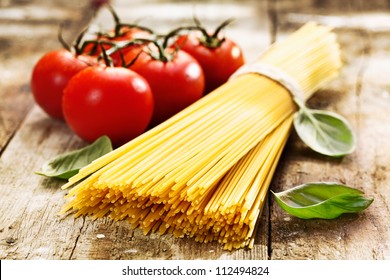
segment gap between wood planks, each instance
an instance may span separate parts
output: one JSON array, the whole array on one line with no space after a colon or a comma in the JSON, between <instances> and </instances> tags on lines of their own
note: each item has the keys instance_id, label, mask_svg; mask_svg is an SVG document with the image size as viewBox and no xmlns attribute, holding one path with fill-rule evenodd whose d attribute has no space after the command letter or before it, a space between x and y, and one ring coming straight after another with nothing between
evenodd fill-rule
<instances>
[{"instance_id":1,"label":"gap between wood planks","mask_svg":"<svg viewBox=\"0 0 390 280\"><path fill-rule=\"evenodd\" d=\"M370 146L367 144L351 156L346 158L345 165L340 165L341 170L345 168L345 172L330 174L336 167L322 164L326 168L324 177L346 180L364 191L373 192L381 198L376 203L385 206L385 210L380 210L376 216L372 207L367 212L360 215L346 216L332 222L300 221L293 221L297 231L293 233L294 225L283 225L285 216L281 216L280 212L270 198L271 219L269 233L269 259L291 258L368 258L372 250L371 259L377 259L386 258L389 254L388 228L382 219L389 216L388 207L386 203L386 194L376 189L376 185L380 183L377 179L377 175L369 173L376 172L381 165L377 161L378 154L363 150ZM372 72L375 65L373 59L374 51L380 50L377 45L374 49L373 44L378 44L378 37L374 30L366 29L362 23L362 27L340 26L336 28L336 32L349 36L353 33L346 46L346 52L352 52L351 62L346 66L348 74L336 82L336 88L342 85L338 90L348 92L351 109L345 110L350 113L349 118L355 126L357 136L360 140L376 130L367 126L367 119L373 120L377 115L371 111L371 115L366 111L375 109L371 103L366 104L367 98L375 99L368 87L373 84L379 88L383 83L377 85L370 79L368 70ZM280 21L280 11L277 6L275 14L269 18L274 18L275 24L284 27L292 22ZM350 5L343 15L344 21L350 12L364 11L363 7ZM282 185L286 183L287 172L285 174L275 176L274 185ZM279 163L280 170L296 171L296 169L289 167L295 164L291 161L285 169L283 163ZM347 108L345 103L341 100L331 105L342 110ZM306 167L313 161L314 173L316 172L316 158L307 157ZM318 235L309 240L305 231L311 232ZM331 238L337 235L340 240L339 246ZM297 181L302 181L302 178L311 178L310 174L305 174ZM376 147L374 139L364 139ZM275 38L279 33L280 28L275 27ZM327 231L319 230L324 225L329 227ZM371 240L367 240L367 233L372 233ZM366 156L369 163L362 164ZM356 178L342 177L351 174ZM358 241L362 248L355 248ZM379 160L386 161L383 154ZM278 220L271 221L276 214ZM382 174L386 169L377 171ZM336 165L331 161L329 165ZM291 237L290 234L299 234ZM385 148L382 153L387 153Z\"/></svg>"},{"instance_id":2,"label":"gap between wood planks","mask_svg":"<svg viewBox=\"0 0 390 280\"><path fill-rule=\"evenodd\" d=\"M192 240L186 241L176 240L170 244L170 238L161 238L158 242L154 243L151 239L140 237L137 232L134 239L138 239L138 248L141 242L150 242L158 247L169 244L177 245L178 248L171 251L177 255L164 254L159 248L152 252L151 256L144 254L145 258L157 256L167 256L171 258L185 256L184 250L193 249L194 253L188 253L189 256L194 258L204 256L218 255L228 258L264 258L273 259L279 257L273 250L274 241L273 236L277 233L278 227L274 228L271 221L272 215L272 209L276 208L271 197L268 196L269 203L265 205L264 212L260 220L267 222L267 227L263 232L268 231L267 242L261 241L261 231L257 233L258 241L255 248L252 252L238 251L231 254L224 254L219 251L207 254L195 255L203 250L197 248L212 248L198 244L192 244L196 242ZM114 258L122 257L127 258L132 256L116 246L127 245L125 241L119 242L115 238L112 243L106 242L105 245L119 253L109 254L105 252L99 254L98 248L93 248L99 246L98 242L87 243L90 238L95 234L97 229L113 226L106 221L94 223L83 217L81 221L73 223L75 234L67 241L73 241L73 244L69 244L69 248L62 248L63 253L55 256L71 259L84 258L91 256ZM366 68L370 63L370 56L372 51L371 42L371 33L361 30L357 30L360 40L359 44L363 45L362 51L359 57L360 60L353 91L356 97L356 108L355 123L360 126L361 116L360 116L362 101L360 98L363 90L363 81L366 74ZM279 1L268 0L267 4L270 26L269 31L271 35L271 41L275 40L281 33L280 11L278 5ZM276 176L271 186L285 183L282 175ZM278 170L284 170L283 162L280 162ZM342 231L343 237L348 238L347 231ZM9 258L16 251L9 250ZM27 253L27 257L33 255L31 250ZM284 223L284 220L278 220L277 223ZM376 227L380 228L381 224L377 222ZM91 252L86 252L85 249L97 251ZM380 257L380 252L377 252L375 256ZM67 226L73 226L69 220ZM263 245L267 246L266 250L262 249ZM78 246L83 247L77 251ZM103 251L106 248L99 248ZM131 234L136 234L132 230ZM113 233L115 236L118 232ZM291 165L291 161L287 165ZM301 225L305 225L302 221ZM12 242L11 238L8 242ZM21 252L19 256L25 252ZM316 256L314 252L312 256ZM297 244L299 246L306 246ZM92 230L88 227L91 226ZM264 244L259 243L264 242Z\"/></svg>"}]
</instances>

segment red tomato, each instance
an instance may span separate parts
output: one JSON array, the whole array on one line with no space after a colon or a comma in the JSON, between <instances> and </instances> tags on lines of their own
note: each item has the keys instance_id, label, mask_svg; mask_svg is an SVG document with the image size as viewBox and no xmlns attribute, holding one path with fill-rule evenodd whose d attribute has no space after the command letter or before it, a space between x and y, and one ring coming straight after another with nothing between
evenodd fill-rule
<instances>
[{"instance_id":1,"label":"red tomato","mask_svg":"<svg viewBox=\"0 0 390 280\"><path fill-rule=\"evenodd\" d=\"M153 110L153 96L150 88L146 80L136 73L126 68L112 67L89 67L80 72L71 79L64 91L63 102L64 115L67 123L74 132L84 140L91 142L103 135L107 135L111 140L115 146L120 146L144 132L148 125L152 116Z\"/></svg>"},{"instance_id":2,"label":"red tomato","mask_svg":"<svg viewBox=\"0 0 390 280\"><path fill-rule=\"evenodd\" d=\"M197 60L201 66L204 72L206 83L205 93L207 94L227 81L232 74L240 67L244 64L244 57L241 49L236 43L226 37L219 46L208 46L202 39L203 34L196 32L192 32L187 35L182 35L177 39L176 44L183 50L187 52Z\"/></svg>"},{"instance_id":3,"label":"red tomato","mask_svg":"<svg viewBox=\"0 0 390 280\"><path fill-rule=\"evenodd\" d=\"M48 52L37 62L33 70L31 80L31 89L34 97L38 105L49 115L54 118L63 119L62 104L62 100L63 90L72 77L79 72L89 66L90 62L88 57L80 56L76 58L72 53L64 49Z\"/></svg>"},{"instance_id":4,"label":"red tomato","mask_svg":"<svg viewBox=\"0 0 390 280\"><path fill-rule=\"evenodd\" d=\"M150 32L141 29L136 27L129 27L125 26L120 29L120 35L116 36L113 31L112 34L100 35L97 39L104 42L105 41L113 43L127 42L136 39L146 39L150 37ZM136 50L140 49L140 45L134 45L125 47L120 50L113 52L110 56L113 61L114 66L122 66L122 61L120 53L125 54L135 49ZM91 42L92 43L87 44L83 51L83 53L90 55L97 56L101 54L101 49L99 45L95 43ZM103 43L104 49L107 50L111 49L113 47L112 44L107 43Z\"/></svg>"},{"instance_id":5,"label":"red tomato","mask_svg":"<svg viewBox=\"0 0 390 280\"><path fill-rule=\"evenodd\" d=\"M188 54L182 51L177 51L169 61L163 61L153 58L150 54L142 53L130 68L145 78L150 84L153 94L155 103L155 107L151 123L154 126L164 121L202 97L204 89L204 77L202 69L196 60ZM164 50L169 54L173 50Z\"/></svg>"},{"instance_id":6,"label":"red tomato","mask_svg":"<svg viewBox=\"0 0 390 280\"><path fill-rule=\"evenodd\" d=\"M140 27L136 27L122 26L119 31L120 35L116 36L111 40L116 41L122 41L131 40L137 38L149 38L151 35L151 31L148 31Z\"/></svg>"}]
</instances>

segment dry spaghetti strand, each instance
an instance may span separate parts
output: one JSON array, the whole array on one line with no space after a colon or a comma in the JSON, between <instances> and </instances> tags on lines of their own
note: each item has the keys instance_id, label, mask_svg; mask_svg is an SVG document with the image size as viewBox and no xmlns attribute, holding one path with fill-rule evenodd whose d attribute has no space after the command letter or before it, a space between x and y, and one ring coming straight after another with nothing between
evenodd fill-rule
<instances>
[{"instance_id":1,"label":"dry spaghetti strand","mask_svg":"<svg viewBox=\"0 0 390 280\"><path fill-rule=\"evenodd\" d=\"M116 220L126 219L135 227L140 227L146 235L151 232L170 233L178 237L189 236L200 242L216 241L222 243L225 249L252 247L257 225L274 172L290 132L295 106L292 95L282 83L260 73L242 73L163 123L83 168L63 188L75 185L66 196L70 201L63 207L63 212L73 210L77 216L88 215L99 218L107 215ZM327 81L336 76L341 65L339 49L335 36L329 28L312 23L308 23L285 40L273 45L256 61L254 65L270 65L291 79L300 89L300 98L306 100Z\"/></svg>"}]
</instances>

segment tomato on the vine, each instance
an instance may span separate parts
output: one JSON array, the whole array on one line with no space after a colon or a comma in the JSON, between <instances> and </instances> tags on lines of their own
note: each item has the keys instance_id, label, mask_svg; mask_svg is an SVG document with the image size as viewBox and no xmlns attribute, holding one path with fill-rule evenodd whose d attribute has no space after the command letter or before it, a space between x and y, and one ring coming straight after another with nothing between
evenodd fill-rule
<instances>
[{"instance_id":1,"label":"tomato on the vine","mask_svg":"<svg viewBox=\"0 0 390 280\"><path fill-rule=\"evenodd\" d=\"M146 80L135 72L125 68L119 67L102 67L96 66L84 69L71 79L64 91L63 102L63 108L65 119L70 128L79 136L86 141L91 142L103 135L107 135L111 140L115 146L121 145L143 133L149 124L153 111L153 98L151 90Z\"/></svg>"},{"instance_id":2,"label":"tomato on the vine","mask_svg":"<svg viewBox=\"0 0 390 280\"><path fill-rule=\"evenodd\" d=\"M114 66L122 66L123 63L122 58L125 54L134 50L138 50L141 44L133 43L135 44L129 44L132 40L139 39L146 39L150 37L150 33L144 30L140 29L136 27L127 27L125 26L121 28L120 34L119 32L118 35L111 34L113 35L103 34L99 35L96 40L91 41L86 43L83 49L83 53L97 57L97 56L101 55L101 50L98 43L102 44L107 52L113 51L109 54L113 62ZM115 49L117 45L119 47L121 43L127 44L127 46Z\"/></svg>"},{"instance_id":3,"label":"tomato on the vine","mask_svg":"<svg viewBox=\"0 0 390 280\"><path fill-rule=\"evenodd\" d=\"M90 55L97 56L101 54L101 50L100 45L103 45L104 49L108 51L113 48L117 45L121 43L126 43L131 41L135 39L146 39L150 38L154 31L146 27L135 24L129 24L121 22L118 16L112 7L108 6L109 10L113 17L115 24L114 29L108 32L96 34L96 40L87 41L83 49L83 53ZM127 44L129 45L115 49L109 54L113 62L114 66L122 66L123 61L121 56L134 49L138 49L138 45Z\"/></svg>"},{"instance_id":4,"label":"tomato on the vine","mask_svg":"<svg viewBox=\"0 0 390 280\"><path fill-rule=\"evenodd\" d=\"M197 30L179 36L175 43L181 50L185 51L194 57L199 63L201 65L204 72L206 83L205 93L207 94L227 81L232 74L240 67L244 64L244 57L241 49L233 40L221 36L220 31L231 21L225 21L210 35L204 28L199 25L196 28Z\"/></svg>"},{"instance_id":5,"label":"tomato on the vine","mask_svg":"<svg viewBox=\"0 0 390 280\"><path fill-rule=\"evenodd\" d=\"M90 65L92 62L89 57L83 56L76 56L69 51L64 49L60 49L48 53L41 57L34 67L32 72L31 83L31 89L36 103L49 115L54 118L63 119L62 104L62 100L63 90L71 78L76 74Z\"/></svg>"},{"instance_id":6,"label":"tomato on the vine","mask_svg":"<svg viewBox=\"0 0 390 280\"><path fill-rule=\"evenodd\" d=\"M198 62L191 56L185 52L168 48L164 50L161 46L157 46L156 54L142 52L129 68L138 73L146 79L150 85L153 93L155 104L154 112L152 117L151 126L155 126L164 121L188 106L202 97L205 83L203 72ZM131 61L134 56L133 52L124 57L126 61ZM130 59L126 57L130 55Z\"/></svg>"}]
</instances>

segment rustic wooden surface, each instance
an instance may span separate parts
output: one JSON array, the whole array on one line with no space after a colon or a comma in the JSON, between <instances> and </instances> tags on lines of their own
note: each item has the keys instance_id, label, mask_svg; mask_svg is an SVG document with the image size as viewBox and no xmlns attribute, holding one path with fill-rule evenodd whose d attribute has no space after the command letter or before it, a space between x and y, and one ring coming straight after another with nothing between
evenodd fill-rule
<instances>
[{"instance_id":1,"label":"rustic wooden surface","mask_svg":"<svg viewBox=\"0 0 390 280\"><path fill-rule=\"evenodd\" d=\"M60 190L62 182L43 178L34 174L45 161L58 154L81 147L86 144L71 133L64 123L50 119L34 104L29 85L31 70L36 60L45 52L60 47L56 40L58 24L64 21L68 23L67 35L69 39L91 19L92 9L75 1L18 1L0 1L0 249L0 259L302 259L390 259L389 191L390 149L389 144L390 80L388 76L390 65L390 11L388 1L323 1L319 0L285 1L197 1L133 1L130 7L125 0L113 2L123 20L137 20L162 32L181 23L189 23L194 13L209 26L213 27L226 18L232 17L237 20L227 31L228 35L240 42L248 61L252 60L273 40L282 38L308 20L313 20L334 26L342 47L344 67L340 76L309 101L311 106L338 112L350 120L357 134L358 144L356 153L339 160L324 158L311 152L292 134L277 170L271 188L277 192L309 181L338 181L362 190L376 200L364 213L345 215L335 220L299 220L281 211L271 197L264 209L254 248L250 250L223 251L218 244L199 244L190 239L176 239L169 235L160 236L156 234L145 236L138 230L132 230L126 222L113 222L108 219L93 221L88 218L74 219L71 215L63 217L57 215L64 202L65 191ZM103 9L93 21L97 25L109 27L111 23L108 14Z\"/></svg>"}]
</instances>

